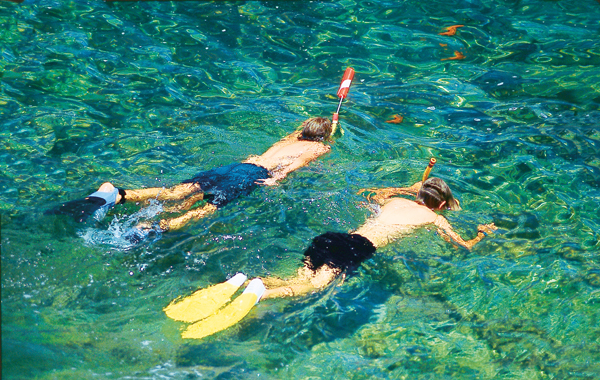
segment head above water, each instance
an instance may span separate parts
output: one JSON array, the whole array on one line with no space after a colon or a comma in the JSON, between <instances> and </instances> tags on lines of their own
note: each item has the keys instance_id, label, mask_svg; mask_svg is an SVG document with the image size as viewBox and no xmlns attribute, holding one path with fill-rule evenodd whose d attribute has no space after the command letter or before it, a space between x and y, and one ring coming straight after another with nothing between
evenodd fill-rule
<instances>
[{"instance_id":1,"label":"head above water","mask_svg":"<svg viewBox=\"0 0 600 380\"><path fill-rule=\"evenodd\" d=\"M302 125L303 128L299 140L315 141L320 142L325 140L331 135L332 129L331 123L329 119L320 117L316 117L305 120Z\"/></svg>"},{"instance_id":2,"label":"head above water","mask_svg":"<svg viewBox=\"0 0 600 380\"><path fill-rule=\"evenodd\" d=\"M461 209L458 201L454 198L448 185L441 179L432 177L423 182L422 186L417 195L416 202L422 204L431 209L436 210L444 209L457 210Z\"/></svg>"}]
</instances>

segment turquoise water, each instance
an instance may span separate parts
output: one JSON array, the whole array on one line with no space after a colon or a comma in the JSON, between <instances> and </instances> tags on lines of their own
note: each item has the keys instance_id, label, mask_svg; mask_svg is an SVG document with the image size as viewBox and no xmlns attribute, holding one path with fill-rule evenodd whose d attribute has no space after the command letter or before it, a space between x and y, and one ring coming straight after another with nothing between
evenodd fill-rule
<instances>
[{"instance_id":1,"label":"turquoise water","mask_svg":"<svg viewBox=\"0 0 600 380\"><path fill-rule=\"evenodd\" d=\"M600 377L600 247L598 231L600 222L600 3L593 1L323 1L105 2L101 1L49 1L0 2L0 192L2 259L2 379L98 379L287 378L310 379L595 379ZM501 229L469 252L442 241L433 230L423 229L381 250L347 281L307 298L262 301L240 325L201 341L184 341L179 337L184 325L168 319L161 310L175 297L221 281L240 270L250 275L292 275L310 238L326 231L351 231L372 213L356 193L359 188L409 185L419 179L431 155L439 159L433 174L447 180L464 209L446 215L459 233L470 239L479 223L495 222ZM103 221L82 226L42 215L51 206L89 194L107 179L124 188L172 185L199 171L237 161L263 151L310 116L330 116L337 104L335 96L343 70L352 65L357 74L341 115L344 131L327 156L289 176L279 187L259 189L206 219L131 247L109 238L133 219L161 207L128 205L111 210ZM454 36L439 35L450 25L462 25ZM385 123L397 114L405 118L401 124ZM448 60L458 50L465 59Z\"/></svg>"}]
</instances>

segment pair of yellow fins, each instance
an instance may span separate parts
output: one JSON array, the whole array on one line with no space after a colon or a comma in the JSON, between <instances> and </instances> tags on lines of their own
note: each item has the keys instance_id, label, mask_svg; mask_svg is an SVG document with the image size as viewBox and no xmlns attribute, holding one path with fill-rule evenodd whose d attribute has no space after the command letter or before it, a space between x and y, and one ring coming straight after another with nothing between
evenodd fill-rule
<instances>
[{"instance_id":1,"label":"pair of yellow fins","mask_svg":"<svg viewBox=\"0 0 600 380\"><path fill-rule=\"evenodd\" d=\"M191 295L182 299L178 298L171 302L164 310L167 316L173 320L191 323L182 334L183 339L200 339L225 329L235 324L245 317L260 300L266 289L261 280L257 278L252 280L241 295L228 304L234 294L245 282L247 278L244 274L238 273L227 281L197 291Z\"/></svg>"}]
</instances>

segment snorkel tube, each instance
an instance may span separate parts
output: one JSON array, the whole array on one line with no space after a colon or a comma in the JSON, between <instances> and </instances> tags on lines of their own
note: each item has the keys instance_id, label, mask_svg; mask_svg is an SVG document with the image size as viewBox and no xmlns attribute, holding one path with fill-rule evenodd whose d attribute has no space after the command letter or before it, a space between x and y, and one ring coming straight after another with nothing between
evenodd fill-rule
<instances>
[{"instance_id":1,"label":"snorkel tube","mask_svg":"<svg viewBox=\"0 0 600 380\"><path fill-rule=\"evenodd\" d=\"M430 160L428 165L427 168L426 168L422 178L422 182L425 182L427 179L429 175L431 170L435 164L436 163L436 159L432 157Z\"/></svg>"},{"instance_id":2,"label":"snorkel tube","mask_svg":"<svg viewBox=\"0 0 600 380\"><path fill-rule=\"evenodd\" d=\"M340 86L337 92L337 95L340 99L337 109L332 118L332 130L331 135L333 135L336 131L339 119L339 112L344 98L346 98L350 88L355 73L354 68L348 67L345 72L342 78Z\"/></svg>"}]
</instances>

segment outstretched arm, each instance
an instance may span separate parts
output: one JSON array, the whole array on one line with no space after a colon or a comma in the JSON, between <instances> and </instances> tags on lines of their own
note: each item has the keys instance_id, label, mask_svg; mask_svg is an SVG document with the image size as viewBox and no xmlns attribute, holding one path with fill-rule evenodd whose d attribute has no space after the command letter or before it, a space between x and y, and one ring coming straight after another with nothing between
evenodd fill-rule
<instances>
[{"instance_id":1,"label":"outstretched arm","mask_svg":"<svg viewBox=\"0 0 600 380\"><path fill-rule=\"evenodd\" d=\"M416 196L421 187L422 182L418 182L409 187L395 187L379 189L371 188L363 189L359 190L357 194L367 192L370 193L366 195L367 201L374 201L380 204L382 204L388 199L393 196L398 195L409 195Z\"/></svg>"},{"instance_id":2,"label":"outstretched arm","mask_svg":"<svg viewBox=\"0 0 600 380\"><path fill-rule=\"evenodd\" d=\"M453 231L452 227L448 221L442 216L438 215L434 223L438 228L438 232L443 238L449 242L453 240L460 245L470 250L475 244L479 242L488 234L492 233L498 228L493 223L487 224L483 224L478 226L478 232L476 237L470 240L466 241L457 233Z\"/></svg>"},{"instance_id":3,"label":"outstretched arm","mask_svg":"<svg viewBox=\"0 0 600 380\"><path fill-rule=\"evenodd\" d=\"M159 222L159 226L162 231L171 230L175 230L179 229L189 222L193 220L198 220L211 214L215 212L217 208L212 204L208 203L202 207L197 208L187 212L179 217L168 219L164 219Z\"/></svg>"}]
</instances>

